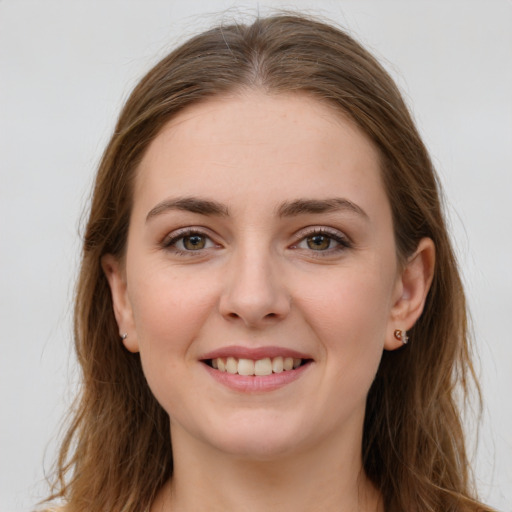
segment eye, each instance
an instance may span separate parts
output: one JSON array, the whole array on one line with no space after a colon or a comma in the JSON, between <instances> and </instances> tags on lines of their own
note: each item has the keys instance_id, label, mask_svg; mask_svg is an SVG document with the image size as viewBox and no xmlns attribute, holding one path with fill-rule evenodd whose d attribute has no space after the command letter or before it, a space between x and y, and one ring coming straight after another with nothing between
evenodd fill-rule
<instances>
[{"instance_id":1,"label":"eye","mask_svg":"<svg viewBox=\"0 0 512 512\"><path fill-rule=\"evenodd\" d=\"M196 252L214 247L217 245L212 241L210 237L203 233L198 231L188 230L182 230L177 233L171 234L163 243L164 248L171 250L179 254L186 253Z\"/></svg>"},{"instance_id":2,"label":"eye","mask_svg":"<svg viewBox=\"0 0 512 512\"><path fill-rule=\"evenodd\" d=\"M338 232L336 232L324 229L316 229L305 235L293 248L303 249L316 252L322 252L331 253L343 250L351 246L349 241L345 236Z\"/></svg>"},{"instance_id":3,"label":"eye","mask_svg":"<svg viewBox=\"0 0 512 512\"><path fill-rule=\"evenodd\" d=\"M308 236L305 240L306 244L309 249L321 251L329 249L333 245L334 240L328 236L321 234L314 234L316 235Z\"/></svg>"},{"instance_id":4,"label":"eye","mask_svg":"<svg viewBox=\"0 0 512 512\"><path fill-rule=\"evenodd\" d=\"M195 235L185 236L178 240L183 247L183 248L187 250L198 250L203 249L206 247L208 239L206 237L199 234L193 234Z\"/></svg>"}]
</instances>

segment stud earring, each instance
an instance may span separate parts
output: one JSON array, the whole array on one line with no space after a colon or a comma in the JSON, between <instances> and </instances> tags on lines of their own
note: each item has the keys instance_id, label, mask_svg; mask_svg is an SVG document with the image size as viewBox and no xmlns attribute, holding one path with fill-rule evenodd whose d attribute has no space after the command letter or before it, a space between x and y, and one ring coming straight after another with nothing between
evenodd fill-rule
<instances>
[{"instance_id":1,"label":"stud earring","mask_svg":"<svg viewBox=\"0 0 512 512\"><path fill-rule=\"evenodd\" d=\"M397 340L402 341L402 342L404 345L408 343L409 339L405 330L396 329L394 332L394 336Z\"/></svg>"},{"instance_id":2,"label":"stud earring","mask_svg":"<svg viewBox=\"0 0 512 512\"><path fill-rule=\"evenodd\" d=\"M124 333L120 335L122 336L121 337L122 341L126 340L128 336L128 333Z\"/></svg>"}]
</instances>

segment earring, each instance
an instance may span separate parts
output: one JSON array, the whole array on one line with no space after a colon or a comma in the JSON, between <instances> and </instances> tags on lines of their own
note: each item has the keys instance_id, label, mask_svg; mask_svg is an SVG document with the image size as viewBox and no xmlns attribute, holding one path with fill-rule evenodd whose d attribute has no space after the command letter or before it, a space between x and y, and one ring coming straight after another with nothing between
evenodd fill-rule
<instances>
[{"instance_id":1,"label":"earring","mask_svg":"<svg viewBox=\"0 0 512 512\"><path fill-rule=\"evenodd\" d=\"M128 336L128 333L124 333L120 335L122 336L121 337L122 341L126 340Z\"/></svg>"},{"instance_id":2,"label":"earring","mask_svg":"<svg viewBox=\"0 0 512 512\"><path fill-rule=\"evenodd\" d=\"M402 341L402 342L404 345L408 343L409 339L405 330L396 329L394 332L394 336L397 340Z\"/></svg>"}]
</instances>

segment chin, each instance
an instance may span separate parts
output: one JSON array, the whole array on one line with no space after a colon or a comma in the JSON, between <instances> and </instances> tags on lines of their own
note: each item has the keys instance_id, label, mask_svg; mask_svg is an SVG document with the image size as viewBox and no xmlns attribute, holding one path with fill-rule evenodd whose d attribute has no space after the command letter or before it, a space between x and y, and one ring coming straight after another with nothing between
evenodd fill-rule
<instances>
[{"instance_id":1,"label":"chin","mask_svg":"<svg viewBox=\"0 0 512 512\"><path fill-rule=\"evenodd\" d=\"M240 435L217 444L217 449L233 457L249 461L260 462L273 461L291 455L299 449L296 440L288 438L284 440L282 437L270 436L244 436Z\"/></svg>"},{"instance_id":2,"label":"chin","mask_svg":"<svg viewBox=\"0 0 512 512\"><path fill-rule=\"evenodd\" d=\"M209 444L218 450L236 458L258 461L268 461L285 457L301 449L302 445L308 444L308 439L304 437L305 431L301 424L293 425L288 422L283 424L284 414L276 422L276 418L265 418L260 414L256 419L251 415L240 417L230 422L228 426L224 423L216 429L211 429L206 434ZM309 443L315 442L310 438Z\"/></svg>"}]
</instances>

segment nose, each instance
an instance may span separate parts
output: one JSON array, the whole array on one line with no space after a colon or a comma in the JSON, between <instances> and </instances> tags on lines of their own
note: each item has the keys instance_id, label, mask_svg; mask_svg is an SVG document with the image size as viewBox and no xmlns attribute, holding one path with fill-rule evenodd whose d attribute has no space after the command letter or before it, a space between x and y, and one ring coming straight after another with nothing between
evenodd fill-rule
<instances>
[{"instance_id":1,"label":"nose","mask_svg":"<svg viewBox=\"0 0 512 512\"><path fill-rule=\"evenodd\" d=\"M279 270L277 262L273 260L270 253L261 249L257 252L253 251L242 251L230 261L229 268L219 306L220 312L226 320L240 322L251 328L260 328L283 319L288 315L291 305L291 298L284 283L283 275Z\"/></svg>"}]
</instances>

